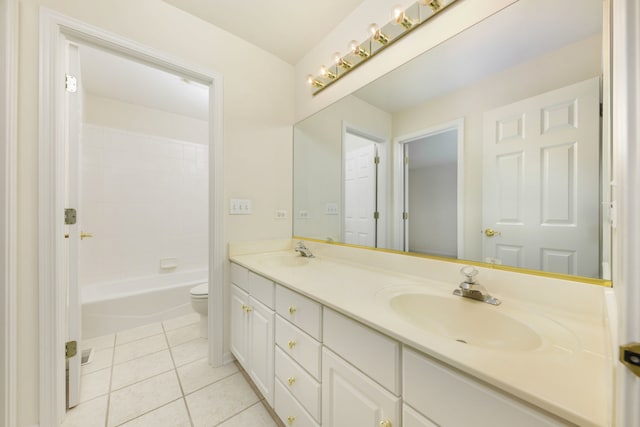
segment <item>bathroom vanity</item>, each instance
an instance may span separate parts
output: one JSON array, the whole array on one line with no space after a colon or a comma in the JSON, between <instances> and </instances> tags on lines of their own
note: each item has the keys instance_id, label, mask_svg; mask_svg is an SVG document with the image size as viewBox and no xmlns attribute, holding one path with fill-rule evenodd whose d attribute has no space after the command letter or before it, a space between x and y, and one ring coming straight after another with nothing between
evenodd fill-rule
<instances>
[{"instance_id":1,"label":"bathroom vanity","mask_svg":"<svg viewBox=\"0 0 640 427\"><path fill-rule=\"evenodd\" d=\"M306 242L314 258L302 257L293 250L293 241L230 244L231 276L231 350L285 425L300 426L490 426L611 426L611 351L609 343L607 304L610 288L480 267L478 279L502 303L496 306L451 294L464 278L458 272L464 264L315 242Z\"/></svg>"}]
</instances>

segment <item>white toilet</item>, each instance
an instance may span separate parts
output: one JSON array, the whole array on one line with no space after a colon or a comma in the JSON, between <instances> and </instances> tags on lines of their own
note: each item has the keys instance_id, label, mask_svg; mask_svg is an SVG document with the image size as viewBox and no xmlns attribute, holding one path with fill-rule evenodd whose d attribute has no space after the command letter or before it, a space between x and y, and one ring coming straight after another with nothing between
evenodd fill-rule
<instances>
[{"instance_id":1,"label":"white toilet","mask_svg":"<svg viewBox=\"0 0 640 427\"><path fill-rule=\"evenodd\" d=\"M207 338L208 324L208 283L203 283L190 289L191 303L194 310L195 311L200 314L200 322L199 329L201 338Z\"/></svg>"}]
</instances>

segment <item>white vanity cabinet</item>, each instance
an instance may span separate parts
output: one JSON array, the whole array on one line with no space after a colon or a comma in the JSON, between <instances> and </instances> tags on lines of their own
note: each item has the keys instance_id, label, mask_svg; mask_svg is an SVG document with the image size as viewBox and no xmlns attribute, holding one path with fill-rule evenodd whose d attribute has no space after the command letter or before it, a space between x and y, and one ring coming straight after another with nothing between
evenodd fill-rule
<instances>
[{"instance_id":1,"label":"white vanity cabinet","mask_svg":"<svg viewBox=\"0 0 640 427\"><path fill-rule=\"evenodd\" d=\"M324 344L322 359L322 415L323 425L335 427L387 427L400 426L401 414L400 381L400 346L398 342L363 325L337 313L325 307L323 318Z\"/></svg>"},{"instance_id":2,"label":"white vanity cabinet","mask_svg":"<svg viewBox=\"0 0 640 427\"><path fill-rule=\"evenodd\" d=\"M477 381L406 346L403 351L403 401L424 415L441 427L453 427L467 425L482 427L508 426L531 427L567 426L572 424L555 417ZM405 421L405 427L421 426L414 412L413 420Z\"/></svg>"},{"instance_id":3,"label":"white vanity cabinet","mask_svg":"<svg viewBox=\"0 0 640 427\"><path fill-rule=\"evenodd\" d=\"M317 427L321 425L321 388L322 306L316 302L278 284L276 288L276 324L275 373L276 377L275 396L275 411L286 425Z\"/></svg>"},{"instance_id":4,"label":"white vanity cabinet","mask_svg":"<svg viewBox=\"0 0 640 427\"><path fill-rule=\"evenodd\" d=\"M249 375L268 403L273 407L274 401L274 326L275 322L274 305L274 292L275 286L273 282L232 263L232 275L230 318L231 322L231 351Z\"/></svg>"}]
</instances>

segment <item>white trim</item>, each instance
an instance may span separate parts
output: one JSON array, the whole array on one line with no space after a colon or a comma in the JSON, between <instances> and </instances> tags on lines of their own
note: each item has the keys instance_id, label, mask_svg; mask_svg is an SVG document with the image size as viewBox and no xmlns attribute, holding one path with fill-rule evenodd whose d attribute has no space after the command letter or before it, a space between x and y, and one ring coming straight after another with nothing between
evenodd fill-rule
<instances>
[{"instance_id":1,"label":"white trim","mask_svg":"<svg viewBox=\"0 0 640 427\"><path fill-rule=\"evenodd\" d=\"M640 265L637 261L640 257L640 158L640 124L638 120L640 113L640 5L637 0L613 0L612 19L613 44L612 61L612 98L612 119L613 170L615 179L614 198L618 210L617 228L613 230L613 279L618 308L618 334L620 341L614 345L632 342L640 342ZM640 426L640 380L618 361L618 354L612 354L616 371L616 385L615 426Z\"/></svg>"},{"instance_id":2,"label":"white trim","mask_svg":"<svg viewBox=\"0 0 640 427\"><path fill-rule=\"evenodd\" d=\"M0 35L0 63L2 79L0 83L1 114L0 119L0 181L0 235L4 236L0 242L0 266L2 287L0 291L0 424L9 427L16 426L17 410L16 391L17 387L16 364L17 351L16 346L17 315L16 311L17 233L17 123L18 49L18 0L1 0L0 5L0 27L3 31Z\"/></svg>"},{"instance_id":3,"label":"white trim","mask_svg":"<svg viewBox=\"0 0 640 427\"><path fill-rule=\"evenodd\" d=\"M457 259L464 259L464 152L464 118L460 118L424 129L394 138L393 143L394 162L393 187L394 191L393 201L394 211L393 220L394 242L393 249L408 251L408 246L405 241L404 236L406 232L405 227L406 222L401 221L404 210L404 203L406 190L403 177L405 172L404 157L404 144L427 137L434 136L447 131L457 130Z\"/></svg>"},{"instance_id":4,"label":"white trim","mask_svg":"<svg viewBox=\"0 0 640 427\"><path fill-rule=\"evenodd\" d=\"M223 344L224 325L223 300L223 271L225 258L222 228L223 167L222 156L222 76L216 72L205 71L158 51L44 8L41 11L40 23L39 164L39 251L40 351L40 427L58 425L64 416L65 406L65 391L63 343L65 335L64 325L65 297L63 275L63 209L61 189L64 154L58 141L62 140L65 120L61 106L64 95L62 84L64 71L64 51L62 42L67 39L90 44L128 56L209 86L210 96L209 121L210 161L210 212L209 323L210 361L215 367L224 363Z\"/></svg>"}]
</instances>

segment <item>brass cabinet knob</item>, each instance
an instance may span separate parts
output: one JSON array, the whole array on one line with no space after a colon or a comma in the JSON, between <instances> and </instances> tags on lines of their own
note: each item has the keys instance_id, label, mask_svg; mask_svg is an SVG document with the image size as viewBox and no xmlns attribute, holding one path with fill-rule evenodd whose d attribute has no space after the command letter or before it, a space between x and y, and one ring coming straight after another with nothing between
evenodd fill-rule
<instances>
[{"instance_id":1,"label":"brass cabinet knob","mask_svg":"<svg viewBox=\"0 0 640 427\"><path fill-rule=\"evenodd\" d=\"M382 420L384 421L380 421L379 426L382 427L392 427L392 422L389 420Z\"/></svg>"},{"instance_id":2,"label":"brass cabinet knob","mask_svg":"<svg viewBox=\"0 0 640 427\"><path fill-rule=\"evenodd\" d=\"M293 425L293 424L295 420L295 416L291 415L287 417L287 422L289 425Z\"/></svg>"},{"instance_id":3,"label":"brass cabinet knob","mask_svg":"<svg viewBox=\"0 0 640 427\"><path fill-rule=\"evenodd\" d=\"M251 313L253 310L253 308L249 306L246 307L246 312L249 313Z\"/></svg>"},{"instance_id":4,"label":"brass cabinet knob","mask_svg":"<svg viewBox=\"0 0 640 427\"><path fill-rule=\"evenodd\" d=\"M296 341L297 340L293 339L289 341L288 342L288 346L291 350L292 349L296 346Z\"/></svg>"},{"instance_id":5,"label":"brass cabinet knob","mask_svg":"<svg viewBox=\"0 0 640 427\"><path fill-rule=\"evenodd\" d=\"M484 230L484 234L488 237L492 237L501 235L501 232L495 230L491 228L488 228Z\"/></svg>"},{"instance_id":6,"label":"brass cabinet knob","mask_svg":"<svg viewBox=\"0 0 640 427\"><path fill-rule=\"evenodd\" d=\"M82 231L81 230L80 237L82 241L85 238L92 238L93 236L93 234L91 233L86 233Z\"/></svg>"},{"instance_id":7,"label":"brass cabinet knob","mask_svg":"<svg viewBox=\"0 0 640 427\"><path fill-rule=\"evenodd\" d=\"M296 382L295 377L289 377L287 381L289 385L290 386L291 386Z\"/></svg>"},{"instance_id":8,"label":"brass cabinet knob","mask_svg":"<svg viewBox=\"0 0 640 427\"><path fill-rule=\"evenodd\" d=\"M248 307L246 304L242 304L241 307L242 310L246 312Z\"/></svg>"},{"instance_id":9,"label":"brass cabinet knob","mask_svg":"<svg viewBox=\"0 0 640 427\"><path fill-rule=\"evenodd\" d=\"M290 316L291 315L293 315L297 310L298 309L294 306L290 306L289 309Z\"/></svg>"}]
</instances>

